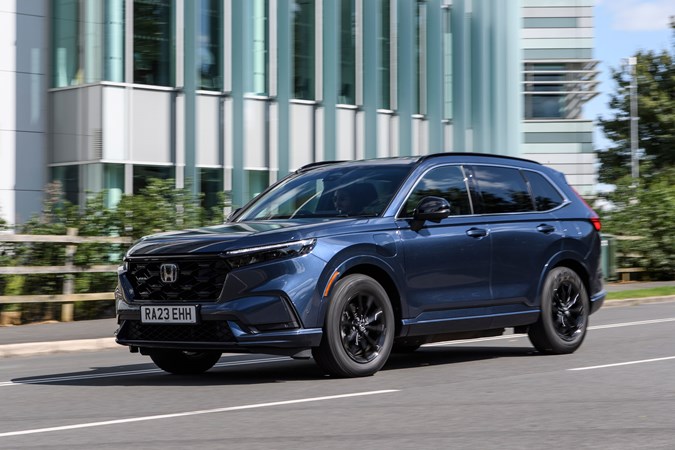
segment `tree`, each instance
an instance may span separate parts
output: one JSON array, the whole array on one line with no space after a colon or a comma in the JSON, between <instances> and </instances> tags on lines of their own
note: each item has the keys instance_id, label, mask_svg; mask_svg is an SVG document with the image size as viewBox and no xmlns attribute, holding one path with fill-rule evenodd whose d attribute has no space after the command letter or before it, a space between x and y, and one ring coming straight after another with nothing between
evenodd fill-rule
<instances>
[{"instance_id":1,"label":"tree","mask_svg":"<svg viewBox=\"0 0 675 450\"><path fill-rule=\"evenodd\" d=\"M640 51L635 56L637 60L636 71L638 83L637 95L639 120L638 125L639 147L644 150L645 159L651 161L653 169L657 171L669 166L675 165L675 46L670 53L666 50L660 52L650 51ZM612 184L621 177L630 173L630 86L632 79L629 67L623 66L612 70L612 77L617 86L616 92L611 95L609 105L614 112L610 118L599 118L599 123L608 139L613 141L613 147L597 152L602 165L599 172L599 181ZM672 26L675 37L675 20Z\"/></svg>"},{"instance_id":2,"label":"tree","mask_svg":"<svg viewBox=\"0 0 675 450\"><path fill-rule=\"evenodd\" d=\"M603 232L619 235L635 237L633 239L618 241L618 250L623 256L619 264L631 267L641 267L648 270L650 278L668 280L675 279L675 234L674 230L675 218L675 166L663 170L653 176L644 177L639 185L635 186L631 177L627 175L618 181L616 191L608 197L616 207L603 216Z\"/></svg>"}]
</instances>

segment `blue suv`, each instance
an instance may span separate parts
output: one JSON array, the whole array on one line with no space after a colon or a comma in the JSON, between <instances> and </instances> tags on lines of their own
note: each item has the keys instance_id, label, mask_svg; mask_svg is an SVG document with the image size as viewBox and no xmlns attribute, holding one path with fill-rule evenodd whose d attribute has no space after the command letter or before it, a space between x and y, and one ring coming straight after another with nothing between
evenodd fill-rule
<instances>
[{"instance_id":1,"label":"blue suv","mask_svg":"<svg viewBox=\"0 0 675 450\"><path fill-rule=\"evenodd\" d=\"M450 153L423 156L312 164L302 168L273 185L218 226L153 235L141 239L128 251L120 268L116 300L118 323L117 342L152 358L156 365L168 372L181 374L200 373L212 368L223 352L260 352L315 359L320 368L336 377L370 376L383 367L392 351L413 351L421 345L435 341L499 335L509 328L528 335L539 352L557 354L574 352L585 338L589 317L604 301L600 260L600 219L565 181L563 174L532 161L491 155Z\"/></svg>"}]
</instances>

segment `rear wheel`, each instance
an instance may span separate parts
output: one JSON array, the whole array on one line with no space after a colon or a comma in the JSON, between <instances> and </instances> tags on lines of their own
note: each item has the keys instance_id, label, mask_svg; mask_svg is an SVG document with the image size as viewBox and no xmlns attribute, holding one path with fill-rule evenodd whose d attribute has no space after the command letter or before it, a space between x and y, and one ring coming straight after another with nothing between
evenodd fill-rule
<instances>
[{"instance_id":1,"label":"rear wheel","mask_svg":"<svg viewBox=\"0 0 675 450\"><path fill-rule=\"evenodd\" d=\"M577 273L568 267L556 267L547 275L541 297L541 314L537 323L530 328L528 334L533 345L541 352L551 354L562 354L571 353L578 349L585 337L588 323L589 311L589 298L584 285Z\"/></svg>"},{"instance_id":2,"label":"rear wheel","mask_svg":"<svg viewBox=\"0 0 675 450\"><path fill-rule=\"evenodd\" d=\"M365 275L355 274L346 277L338 282L330 295L323 336L320 346L312 350L315 361L324 371L334 376L347 377L369 376L381 369L388 359L392 346L394 334L394 318L393 309L385 290L377 281Z\"/></svg>"},{"instance_id":3,"label":"rear wheel","mask_svg":"<svg viewBox=\"0 0 675 450\"><path fill-rule=\"evenodd\" d=\"M163 370L170 373L183 375L188 374L199 374L205 372L211 368L217 363L221 356L221 352L213 351L190 351L170 349L157 349L151 351L149 355L155 364Z\"/></svg>"}]
</instances>

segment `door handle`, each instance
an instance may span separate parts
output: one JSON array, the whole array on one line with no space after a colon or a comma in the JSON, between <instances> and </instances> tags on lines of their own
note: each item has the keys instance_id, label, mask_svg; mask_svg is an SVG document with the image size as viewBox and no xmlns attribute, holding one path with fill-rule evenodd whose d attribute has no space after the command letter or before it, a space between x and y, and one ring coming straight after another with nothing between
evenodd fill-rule
<instances>
[{"instance_id":1,"label":"door handle","mask_svg":"<svg viewBox=\"0 0 675 450\"><path fill-rule=\"evenodd\" d=\"M469 236L475 238L482 238L488 235L487 230L483 229L476 228L472 228L468 230L467 229L466 234Z\"/></svg>"},{"instance_id":2,"label":"door handle","mask_svg":"<svg viewBox=\"0 0 675 450\"><path fill-rule=\"evenodd\" d=\"M537 226L537 231L538 231L545 234L549 234L554 232L555 231L555 227L551 225L545 224L539 224L541 225Z\"/></svg>"}]
</instances>

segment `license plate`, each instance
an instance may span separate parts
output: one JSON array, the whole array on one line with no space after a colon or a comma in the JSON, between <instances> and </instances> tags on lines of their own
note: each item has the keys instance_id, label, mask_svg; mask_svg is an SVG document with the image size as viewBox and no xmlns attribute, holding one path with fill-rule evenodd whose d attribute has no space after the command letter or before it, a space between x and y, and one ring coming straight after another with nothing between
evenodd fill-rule
<instances>
[{"instance_id":1,"label":"license plate","mask_svg":"<svg viewBox=\"0 0 675 450\"><path fill-rule=\"evenodd\" d=\"M141 323L186 323L188 324L197 322L197 313L196 306L141 306Z\"/></svg>"}]
</instances>

